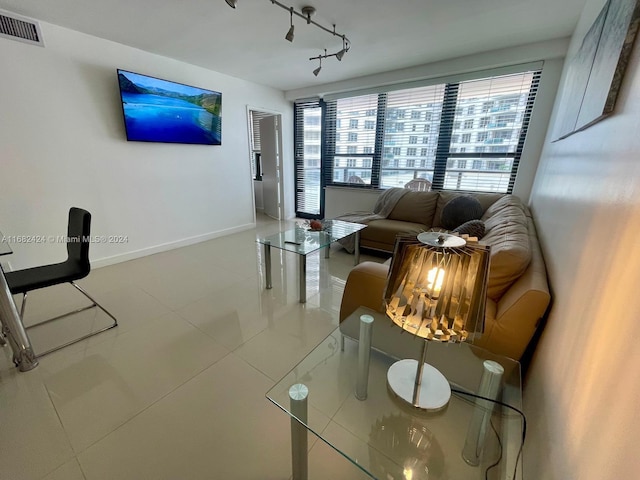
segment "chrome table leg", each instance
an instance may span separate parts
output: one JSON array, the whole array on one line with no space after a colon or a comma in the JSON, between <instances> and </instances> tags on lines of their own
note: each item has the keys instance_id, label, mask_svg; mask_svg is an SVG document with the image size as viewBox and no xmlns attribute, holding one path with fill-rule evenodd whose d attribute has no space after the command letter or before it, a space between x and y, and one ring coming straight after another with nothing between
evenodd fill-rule
<instances>
[{"instance_id":1,"label":"chrome table leg","mask_svg":"<svg viewBox=\"0 0 640 480\"><path fill-rule=\"evenodd\" d=\"M23 372L31 370L38 366L38 361L33 351L30 340L27 334L12 297L1 266L0 267L0 318L2 318L2 332L8 341L13 351L13 360L18 369Z\"/></svg>"}]
</instances>

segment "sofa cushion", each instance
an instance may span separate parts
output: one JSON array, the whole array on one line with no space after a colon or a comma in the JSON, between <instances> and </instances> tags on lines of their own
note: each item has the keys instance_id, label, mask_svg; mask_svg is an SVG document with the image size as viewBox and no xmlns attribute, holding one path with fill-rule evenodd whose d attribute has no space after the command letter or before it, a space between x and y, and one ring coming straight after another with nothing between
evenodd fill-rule
<instances>
[{"instance_id":1,"label":"sofa cushion","mask_svg":"<svg viewBox=\"0 0 640 480\"><path fill-rule=\"evenodd\" d=\"M471 237L475 237L479 240L484 237L485 231L485 226L483 220L470 220L457 227L451 231L462 235L466 234Z\"/></svg>"},{"instance_id":2,"label":"sofa cushion","mask_svg":"<svg viewBox=\"0 0 640 480\"><path fill-rule=\"evenodd\" d=\"M378 244L386 244L388 252L393 250L397 233L406 233L417 234L426 230L425 224L423 224L401 221L387 218L385 219L374 220L368 223L367 227L361 231L361 244L366 247L367 240L371 239Z\"/></svg>"},{"instance_id":3,"label":"sofa cushion","mask_svg":"<svg viewBox=\"0 0 640 480\"><path fill-rule=\"evenodd\" d=\"M473 197L465 195L460 195L449 201L442 210L440 222L443 227L450 230L471 220L477 220L483 215L484 211L479 201Z\"/></svg>"},{"instance_id":4,"label":"sofa cushion","mask_svg":"<svg viewBox=\"0 0 640 480\"><path fill-rule=\"evenodd\" d=\"M461 196L461 193L448 191L439 191L438 200L432 226L435 227L443 227L441 221L442 211L448 202L456 197ZM503 196L503 194L485 193L473 193L468 195L477 199L480 203L484 212L491 205ZM457 225L452 226L456 227Z\"/></svg>"},{"instance_id":5,"label":"sofa cushion","mask_svg":"<svg viewBox=\"0 0 640 480\"><path fill-rule=\"evenodd\" d=\"M418 224L423 224L427 226L431 226L435 212L438 198L438 192L428 192L410 191L405 194L397 203L387 218L393 220L405 221Z\"/></svg>"},{"instance_id":6,"label":"sofa cushion","mask_svg":"<svg viewBox=\"0 0 640 480\"><path fill-rule=\"evenodd\" d=\"M485 224L486 233L480 243L491 246L491 255L488 288L488 297L495 300L499 300L505 292L524 272L529 264L532 255L527 226L527 220L524 207L519 199L511 195L506 195L488 208L482 218Z\"/></svg>"}]
</instances>

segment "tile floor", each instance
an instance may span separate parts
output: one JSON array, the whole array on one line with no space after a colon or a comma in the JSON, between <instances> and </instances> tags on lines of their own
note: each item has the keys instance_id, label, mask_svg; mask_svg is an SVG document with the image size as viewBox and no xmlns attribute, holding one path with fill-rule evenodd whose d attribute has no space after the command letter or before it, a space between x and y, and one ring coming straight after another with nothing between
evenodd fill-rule
<instances>
[{"instance_id":1,"label":"tile floor","mask_svg":"<svg viewBox=\"0 0 640 480\"><path fill-rule=\"evenodd\" d=\"M273 233L291 226L260 217L255 229L96 270L80 283L119 319L119 327L40 359L40 367L22 374L11 364L9 347L0 350L0 480L57 480L236 479L240 480L290 479L289 422L287 416L265 398L265 392L337 326L339 307L345 280L354 258L335 245L328 260L321 253L308 256L307 304L298 304L297 255L273 249L273 290L264 290L262 249L255 241L256 235ZM92 310L29 332L37 352L91 326L105 324L107 316ZM82 296L66 285L30 293L25 323L31 323L82 303ZM357 479L366 477L323 443L310 438L310 479ZM383 261L364 254L362 260Z\"/></svg>"}]
</instances>

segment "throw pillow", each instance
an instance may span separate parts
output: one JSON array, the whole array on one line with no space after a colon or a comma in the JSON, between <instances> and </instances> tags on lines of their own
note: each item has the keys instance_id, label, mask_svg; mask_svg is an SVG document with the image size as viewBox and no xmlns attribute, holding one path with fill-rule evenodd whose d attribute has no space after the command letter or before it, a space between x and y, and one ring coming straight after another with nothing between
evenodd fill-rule
<instances>
[{"instance_id":1,"label":"throw pillow","mask_svg":"<svg viewBox=\"0 0 640 480\"><path fill-rule=\"evenodd\" d=\"M461 235L466 234L472 237L477 237L479 241L484 236L485 232L485 227L484 223L480 220L471 220L466 222L452 230L454 232L461 234Z\"/></svg>"},{"instance_id":2,"label":"throw pillow","mask_svg":"<svg viewBox=\"0 0 640 480\"><path fill-rule=\"evenodd\" d=\"M441 223L444 228L450 230L471 220L476 220L481 218L483 213L483 209L479 201L472 196L462 195L450 200L443 208L441 216Z\"/></svg>"}]
</instances>

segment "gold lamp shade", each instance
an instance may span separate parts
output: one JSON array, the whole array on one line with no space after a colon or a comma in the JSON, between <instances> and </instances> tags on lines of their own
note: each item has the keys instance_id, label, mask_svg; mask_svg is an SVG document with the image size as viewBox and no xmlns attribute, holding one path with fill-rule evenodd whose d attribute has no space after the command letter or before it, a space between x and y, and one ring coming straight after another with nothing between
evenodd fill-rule
<instances>
[{"instance_id":1,"label":"gold lamp shade","mask_svg":"<svg viewBox=\"0 0 640 480\"><path fill-rule=\"evenodd\" d=\"M489 247L470 242L458 236L440 232L426 232L416 236L398 236L384 296L386 313L395 325L412 334L425 340L421 361L401 360L390 367L387 376L389 386L396 395L416 407L431 410L439 409L447 404L451 394L449 384L441 373L433 367L425 364L427 341L452 342L463 342L483 330L489 262Z\"/></svg>"},{"instance_id":2,"label":"gold lamp shade","mask_svg":"<svg viewBox=\"0 0 640 480\"><path fill-rule=\"evenodd\" d=\"M385 294L386 313L396 325L421 338L443 342L457 342L466 341L469 333L482 332L486 299L486 286L489 260L488 247L469 243L457 236L440 233L429 232L418 236L417 242L410 238L398 240Z\"/></svg>"}]
</instances>

